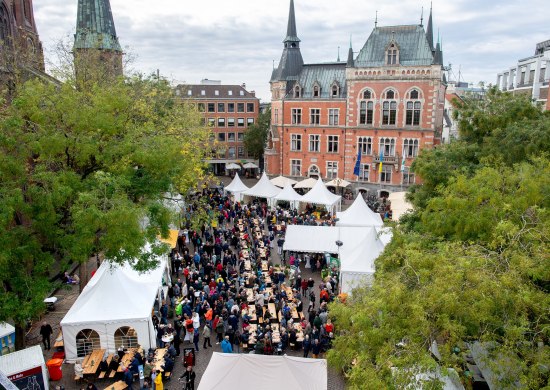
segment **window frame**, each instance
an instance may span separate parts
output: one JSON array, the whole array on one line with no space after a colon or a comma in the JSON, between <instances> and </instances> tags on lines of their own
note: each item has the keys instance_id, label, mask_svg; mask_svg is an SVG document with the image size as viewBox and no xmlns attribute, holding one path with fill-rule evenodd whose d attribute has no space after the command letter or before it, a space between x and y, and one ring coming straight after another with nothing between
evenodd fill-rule
<instances>
[{"instance_id":1,"label":"window frame","mask_svg":"<svg viewBox=\"0 0 550 390\"><path fill-rule=\"evenodd\" d=\"M340 109L338 108L329 108L328 111L328 125L331 126L339 126L339 113Z\"/></svg>"},{"instance_id":2,"label":"window frame","mask_svg":"<svg viewBox=\"0 0 550 390\"><path fill-rule=\"evenodd\" d=\"M340 153L339 152L339 135L327 135L327 153L336 154Z\"/></svg>"},{"instance_id":3,"label":"window frame","mask_svg":"<svg viewBox=\"0 0 550 390\"><path fill-rule=\"evenodd\" d=\"M291 124L296 125L302 124L302 108L292 108L291 111Z\"/></svg>"},{"instance_id":4,"label":"window frame","mask_svg":"<svg viewBox=\"0 0 550 390\"><path fill-rule=\"evenodd\" d=\"M308 139L308 151L314 153L320 153L321 149L320 147L321 143L321 135L319 134L309 134ZM316 148L312 148L312 141L315 146L316 144ZM315 136L315 139L311 138Z\"/></svg>"},{"instance_id":5,"label":"window frame","mask_svg":"<svg viewBox=\"0 0 550 390\"><path fill-rule=\"evenodd\" d=\"M319 108L311 108L309 109L310 117L310 125L320 125L321 111L321 109Z\"/></svg>"},{"instance_id":6,"label":"window frame","mask_svg":"<svg viewBox=\"0 0 550 390\"><path fill-rule=\"evenodd\" d=\"M357 150L361 150L361 155L364 156L371 156L373 153L373 137L369 136L358 136L357 139Z\"/></svg>"},{"instance_id":7,"label":"window frame","mask_svg":"<svg viewBox=\"0 0 550 390\"><path fill-rule=\"evenodd\" d=\"M293 176L297 176L301 177L302 175L302 160L300 159L290 159L290 175ZM297 171L297 175L296 173Z\"/></svg>"},{"instance_id":8,"label":"window frame","mask_svg":"<svg viewBox=\"0 0 550 390\"><path fill-rule=\"evenodd\" d=\"M325 168L326 166L326 179L333 179L338 178L338 170L339 166L338 161L326 161Z\"/></svg>"},{"instance_id":9,"label":"window frame","mask_svg":"<svg viewBox=\"0 0 550 390\"><path fill-rule=\"evenodd\" d=\"M298 133L291 133L290 136L290 151L297 152L302 151L302 134Z\"/></svg>"}]
</instances>

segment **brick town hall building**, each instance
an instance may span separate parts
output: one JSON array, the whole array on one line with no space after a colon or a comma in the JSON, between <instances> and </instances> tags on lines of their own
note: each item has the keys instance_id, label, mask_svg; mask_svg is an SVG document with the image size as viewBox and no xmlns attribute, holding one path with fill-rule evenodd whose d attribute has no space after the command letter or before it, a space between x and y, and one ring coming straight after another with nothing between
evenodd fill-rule
<instances>
[{"instance_id":1,"label":"brick town hall building","mask_svg":"<svg viewBox=\"0 0 550 390\"><path fill-rule=\"evenodd\" d=\"M297 35L293 0L291 0L287 32L282 55L278 68L274 69L270 82L271 86L272 123L266 146L266 170L269 175L284 175L296 178L319 177L324 179L343 178L354 183L354 188L396 190L401 186L408 186L418 180L409 169L422 148L431 148L440 142L446 86L443 69L443 56L439 42L434 46L431 9L426 32L422 24L380 27L376 26L365 44L355 58L351 44L346 62L304 64L300 50L300 40ZM361 157L359 175L353 174L360 149Z\"/></svg>"}]
</instances>

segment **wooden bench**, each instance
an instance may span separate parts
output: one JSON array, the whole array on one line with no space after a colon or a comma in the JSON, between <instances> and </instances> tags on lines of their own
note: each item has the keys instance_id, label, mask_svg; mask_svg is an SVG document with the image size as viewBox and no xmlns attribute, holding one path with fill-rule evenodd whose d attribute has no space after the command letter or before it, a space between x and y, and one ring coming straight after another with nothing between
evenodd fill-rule
<instances>
[{"instance_id":1,"label":"wooden bench","mask_svg":"<svg viewBox=\"0 0 550 390\"><path fill-rule=\"evenodd\" d=\"M117 370L111 370L110 375L109 373L109 377L110 379L114 378L117 373Z\"/></svg>"},{"instance_id":2,"label":"wooden bench","mask_svg":"<svg viewBox=\"0 0 550 390\"><path fill-rule=\"evenodd\" d=\"M54 349L59 350L63 349L64 347L63 335L61 330L60 330L55 340L56 340L53 346L54 346Z\"/></svg>"},{"instance_id":3,"label":"wooden bench","mask_svg":"<svg viewBox=\"0 0 550 390\"><path fill-rule=\"evenodd\" d=\"M162 375L164 375L164 377L167 381L170 380L172 373L170 372L166 372Z\"/></svg>"},{"instance_id":4,"label":"wooden bench","mask_svg":"<svg viewBox=\"0 0 550 390\"><path fill-rule=\"evenodd\" d=\"M109 366L113 358L113 354L109 354L106 360L107 366ZM104 379L107 373L107 371L101 371L98 377L100 379Z\"/></svg>"}]
</instances>

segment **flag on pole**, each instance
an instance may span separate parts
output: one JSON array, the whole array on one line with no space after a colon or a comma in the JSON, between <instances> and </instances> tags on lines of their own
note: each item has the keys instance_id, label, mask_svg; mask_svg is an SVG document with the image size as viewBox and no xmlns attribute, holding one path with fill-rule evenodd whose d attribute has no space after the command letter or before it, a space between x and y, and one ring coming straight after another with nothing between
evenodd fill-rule
<instances>
[{"instance_id":1,"label":"flag on pole","mask_svg":"<svg viewBox=\"0 0 550 390\"><path fill-rule=\"evenodd\" d=\"M353 174L357 176L360 176L361 155L361 147L359 147L357 158L354 168Z\"/></svg>"},{"instance_id":2,"label":"flag on pole","mask_svg":"<svg viewBox=\"0 0 550 390\"><path fill-rule=\"evenodd\" d=\"M405 151L403 151L402 160L401 168L401 172L404 172L405 170Z\"/></svg>"},{"instance_id":3,"label":"flag on pole","mask_svg":"<svg viewBox=\"0 0 550 390\"><path fill-rule=\"evenodd\" d=\"M384 158L383 151L380 151L379 160L380 160L379 169L379 173L382 173L382 164L384 160Z\"/></svg>"}]
</instances>

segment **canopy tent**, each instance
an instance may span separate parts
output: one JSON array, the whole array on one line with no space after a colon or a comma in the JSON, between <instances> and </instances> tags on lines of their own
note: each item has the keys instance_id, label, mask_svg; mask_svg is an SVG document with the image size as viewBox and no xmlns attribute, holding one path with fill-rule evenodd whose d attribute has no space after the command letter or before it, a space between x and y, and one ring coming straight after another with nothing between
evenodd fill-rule
<instances>
[{"instance_id":1,"label":"canopy tent","mask_svg":"<svg viewBox=\"0 0 550 390\"><path fill-rule=\"evenodd\" d=\"M272 184L273 184L278 187L282 187L281 188L285 187L288 182L291 185L293 185L297 183L297 181L290 178L285 177L281 175L270 180Z\"/></svg>"},{"instance_id":2,"label":"canopy tent","mask_svg":"<svg viewBox=\"0 0 550 390\"><path fill-rule=\"evenodd\" d=\"M308 193L303 196L301 202L308 203L325 205L329 211L333 211L333 206L341 200L341 196L331 193L326 187L322 180L319 178L316 183L313 187Z\"/></svg>"},{"instance_id":3,"label":"canopy tent","mask_svg":"<svg viewBox=\"0 0 550 390\"><path fill-rule=\"evenodd\" d=\"M236 170L241 169L241 166L237 164L232 162L233 163L226 163L225 167L227 171L228 170Z\"/></svg>"},{"instance_id":4,"label":"canopy tent","mask_svg":"<svg viewBox=\"0 0 550 390\"><path fill-rule=\"evenodd\" d=\"M171 249L176 248L177 241L178 237L178 232L180 231L171 229L170 228L168 238L161 238L159 235L158 240L169 245Z\"/></svg>"},{"instance_id":5,"label":"canopy tent","mask_svg":"<svg viewBox=\"0 0 550 390\"><path fill-rule=\"evenodd\" d=\"M317 182L317 179L313 178L308 178L304 180L297 183L294 187L295 189L298 188L313 188Z\"/></svg>"},{"instance_id":6,"label":"canopy tent","mask_svg":"<svg viewBox=\"0 0 550 390\"><path fill-rule=\"evenodd\" d=\"M405 200L406 192L397 192L389 194L388 200L391 202L392 218L395 221L399 221L400 217L407 212L412 210L414 206Z\"/></svg>"},{"instance_id":7,"label":"canopy tent","mask_svg":"<svg viewBox=\"0 0 550 390\"><path fill-rule=\"evenodd\" d=\"M288 356L272 356L252 354L227 354L214 352L198 386L198 390L216 390L235 389L243 387L243 377L252 387L264 390L292 389L299 390L324 390L328 389L327 362L323 359L311 359Z\"/></svg>"},{"instance_id":8,"label":"canopy tent","mask_svg":"<svg viewBox=\"0 0 550 390\"><path fill-rule=\"evenodd\" d=\"M298 202L302 200L302 195L298 194L292 187L290 183L288 182L280 193L273 198L277 201L288 201L296 208Z\"/></svg>"},{"instance_id":9,"label":"canopy tent","mask_svg":"<svg viewBox=\"0 0 550 390\"><path fill-rule=\"evenodd\" d=\"M154 269L144 273L140 273L127 264L122 265L112 265L108 261L103 262L81 293L61 322L63 334L65 352L67 361L73 362L82 357L82 349L77 347L77 336L82 330L95 331L94 336L88 339L95 339L93 349L104 348L110 353L115 353L118 346L115 339L115 332L123 327L130 327L134 329L137 335L137 341L145 350L156 345L156 333L151 318L151 314L155 299L160 298L160 290L163 280L169 280L164 256L158 259L159 265ZM147 246L144 250L149 251Z\"/></svg>"},{"instance_id":10,"label":"canopy tent","mask_svg":"<svg viewBox=\"0 0 550 390\"><path fill-rule=\"evenodd\" d=\"M381 216L370 209L360 193L351 206L346 210L342 212L337 212L336 215L337 219L336 226L375 226L379 227L383 226L383 222Z\"/></svg>"},{"instance_id":11,"label":"canopy tent","mask_svg":"<svg viewBox=\"0 0 550 390\"><path fill-rule=\"evenodd\" d=\"M255 169L260 168L255 163L251 162L247 162L247 163L243 165L243 168L248 169Z\"/></svg>"},{"instance_id":12,"label":"canopy tent","mask_svg":"<svg viewBox=\"0 0 550 390\"><path fill-rule=\"evenodd\" d=\"M328 188L328 186L335 187L347 187L352 184L344 179L336 178L330 181L325 184Z\"/></svg>"},{"instance_id":13,"label":"canopy tent","mask_svg":"<svg viewBox=\"0 0 550 390\"><path fill-rule=\"evenodd\" d=\"M281 189L272 184L269 180L265 172L264 172L258 183L251 188L247 190L242 192L243 195L270 199L274 197L280 193Z\"/></svg>"},{"instance_id":14,"label":"canopy tent","mask_svg":"<svg viewBox=\"0 0 550 390\"><path fill-rule=\"evenodd\" d=\"M242 198L241 193L249 189L241 180L238 174L239 173L235 173L235 176L230 184L225 187L224 190L233 193L236 201L240 201Z\"/></svg>"},{"instance_id":15,"label":"canopy tent","mask_svg":"<svg viewBox=\"0 0 550 390\"><path fill-rule=\"evenodd\" d=\"M372 280L375 270L375 261L384 250L385 245L379 238L375 227L369 227L363 230L365 234L356 241L350 240L347 235L342 235L342 240L343 244L340 249L341 266L340 271L340 288L341 292L348 294L356 287L360 284L372 285Z\"/></svg>"},{"instance_id":16,"label":"canopy tent","mask_svg":"<svg viewBox=\"0 0 550 390\"><path fill-rule=\"evenodd\" d=\"M339 239L340 230L337 228L329 226L288 225L286 229L285 240L282 248L286 251L290 251L314 253L338 253L338 247L335 242Z\"/></svg>"}]
</instances>

